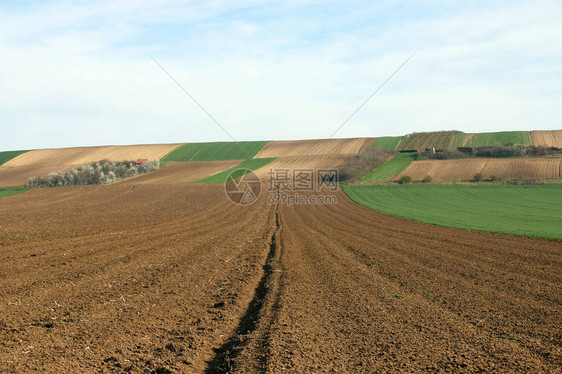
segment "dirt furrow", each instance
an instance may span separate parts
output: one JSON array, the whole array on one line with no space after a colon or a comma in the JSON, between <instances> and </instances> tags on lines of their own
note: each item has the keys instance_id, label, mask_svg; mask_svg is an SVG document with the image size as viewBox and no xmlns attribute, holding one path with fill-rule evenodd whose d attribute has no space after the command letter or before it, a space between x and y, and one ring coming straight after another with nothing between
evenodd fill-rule
<instances>
[{"instance_id":1,"label":"dirt furrow","mask_svg":"<svg viewBox=\"0 0 562 374\"><path fill-rule=\"evenodd\" d=\"M253 296L245 312L241 318L235 330L224 344L216 350L215 356L205 372L210 373L246 372L250 373L265 372L268 365L270 330L272 325L276 319L276 313L279 307L281 287L280 281L283 271L281 260L283 246L281 238L283 229L278 204L273 211L275 228L270 238L268 255L262 269L262 276L254 291Z\"/></svg>"}]
</instances>

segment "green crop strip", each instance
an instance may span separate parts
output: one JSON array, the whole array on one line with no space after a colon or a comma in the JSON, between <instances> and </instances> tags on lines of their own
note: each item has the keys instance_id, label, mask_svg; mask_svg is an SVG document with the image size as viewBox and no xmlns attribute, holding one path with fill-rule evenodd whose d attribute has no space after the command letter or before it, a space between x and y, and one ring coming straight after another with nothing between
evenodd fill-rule
<instances>
[{"instance_id":1,"label":"green crop strip","mask_svg":"<svg viewBox=\"0 0 562 374\"><path fill-rule=\"evenodd\" d=\"M30 190L27 188L0 188L0 198L9 196L24 192Z\"/></svg>"},{"instance_id":2,"label":"green crop strip","mask_svg":"<svg viewBox=\"0 0 562 374\"><path fill-rule=\"evenodd\" d=\"M400 153L395 156L384 164L372 171L364 177L363 177L362 181L376 181L380 182L384 181L388 181L400 173L415 159L416 155L415 153Z\"/></svg>"},{"instance_id":3,"label":"green crop strip","mask_svg":"<svg viewBox=\"0 0 562 374\"><path fill-rule=\"evenodd\" d=\"M562 185L505 186L465 185L407 185L353 186L342 186L352 200L375 210L423 222L457 228L503 233L558 239L562 239L562 230L560 226L562 219Z\"/></svg>"},{"instance_id":4,"label":"green crop strip","mask_svg":"<svg viewBox=\"0 0 562 374\"><path fill-rule=\"evenodd\" d=\"M391 151L395 150L398 144L402 138L401 136L396 136L398 137L383 137L377 138L371 147L372 148L381 148L386 150Z\"/></svg>"},{"instance_id":5,"label":"green crop strip","mask_svg":"<svg viewBox=\"0 0 562 374\"><path fill-rule=\"evenodd\" d=\"M181 145L169 153L161 160L162 162L177 161L208 161L231 160L242 160L252 158L270 141L250 141L246 142L222 142L200 143L192 143Z\"/></svg>"},{"instance_id":6,"label":"green crop strip","mask_svg":"<svg viewBox=\"0 0 562 374\"><path fill-rule=\"evenodd\" d=\"M504 132L482 133L473 134L472 138L468 140L464 146L469 147L490 146L498 144L504 146L510 143L527 145L531 143L530 134L528 131L506 131ZM455 147L459 147L463 146L464 140L469 134L459 133L454 137L453 144Z\"/></svg>"}]
</instances>

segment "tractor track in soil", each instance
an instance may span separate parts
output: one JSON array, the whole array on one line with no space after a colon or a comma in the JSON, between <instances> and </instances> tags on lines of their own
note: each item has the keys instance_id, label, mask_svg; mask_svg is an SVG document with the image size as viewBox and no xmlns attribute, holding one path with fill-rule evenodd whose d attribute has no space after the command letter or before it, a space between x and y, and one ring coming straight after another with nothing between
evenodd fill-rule
<instances>
[{"instance_id":1,"label":"tractor track in soil","mask_svg":"<svg viewBox=\"0 0 562 374\"><path fill-rule=\"evenodd\" d=\"M241 371L238 366L241 362L245 363L243 371L266 373L267 369L267 360L269 351L269 338L271 326L275 320L275 312L279 308L281 288L280 280L283 270L281 259L283 247L281 239L283 228L281 221L278 203L272 211L274 215L275 229L272 234L269 243L269 251L265 262L262 268L262 277L254 290L253 296L245 312L241 318L235 330L221 347L215 350L215 356L209 365L205 373L227 373ZM244 360L239 359L244 354Z\"/></svg>"}]
</instances>

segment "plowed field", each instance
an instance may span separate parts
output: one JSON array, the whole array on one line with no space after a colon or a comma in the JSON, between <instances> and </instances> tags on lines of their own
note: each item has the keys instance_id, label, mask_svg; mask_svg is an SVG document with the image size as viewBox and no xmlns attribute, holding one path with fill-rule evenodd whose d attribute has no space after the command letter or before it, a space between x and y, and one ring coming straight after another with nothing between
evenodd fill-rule
<instances>
[{"instance_id":1,"label":"plowed field","mask_svg":"<svg viewBox=\"0 0 562 374\"><path fill-rule=\"evenodd\" d=\"M135 184L174 184L194 182L235 166L241 162L241 160L231 160L227 161L202 161L180 162L172 162L168 164L163 168L159 170L133 178L126 179L120 183Z\"/></svg>"},{"instance_id":2,"label":"plowed field","mask_svg":"<svg viewBox=\"0 0 562 374\"><path fill-rule=\"evenodd\" d=\"M4 166L40 166L81 165L87 162L96 162L104 159L112 161L122 161L142 159L160 159L181 144L165 144L157 145L144 145L110 146L91 147L48 149L35 150L27 152L7 162Z\"/></svg>"},{"instance_id":3,"label":"plowed field","mask_svg":"<svg viewBox=\"0 0 562 374\"><path fill-rule=\"evenodd\" d=\"M550 131L530 131L531 137L531 144L548 147L562 148L562 130L554 130Z\"/></svg>"},{"instance_id":4,"label":"plowed field","mask_svg":"<svg viewBox=\"0 0 562 374\"><path fill-rule=\"evenodd\" d=\"M342 165L346 161L346 156L338 155L324 155L322 156L306 156L286 157L278 158L260 169L256 170L256 174L263 180L267 180L267 173L272 169L301 169L336 168Z\"/></svg>"},{"instance_id":5,"label":"plowed field","mask_svg":"<svg viewBox=\"0 0 562 374\"><path fill-rule=\"evenodd\" d=\"M82 166L85 162L94 162L102 160L118 161L122 161L142 159L159 159L181 144L164 144L162 145L147 145L113 146L49 149L35 150L24 153L14 158L0 166L0 187L22 187L29 177L36 176L45 177L51 172L65 171Z\"/></svg>"},{"instance_id":6,"label":"plowed field","mask_svg":"<svg viewBox=\"0 0 562 374\"><path fill-rule=\"evenodd\" d=\"M485 178L496 176L504 179L524 177L525 178L558 178L562 177L562 158L524 158L502 159L490 159L472 158L470 159L444 160L432 160L414 161L401 173L394 178L396 180L405 175L411 176L415 180L420 180L429 175L435 180L471 180L475 174L482 173Z\"/></svg>"},{"instance_id":7,"label":"plowed field","mask_svg":"<svg viewBox=\"0 0 562 374\"><path fill-rule=\"evenodd\" d=\"M357 205L337 191L337 205L269 206L263 197L252 206L240 207L227 201L221 185L117 185L92 187L39 189L0 199L0 372L228 372L341 372L498 371L553 372L561 369L562 242L558 241L465 231L432 226L379 213Z\"/></svg>"},{"instance_id":8,"label":"plowed field","mask_svg":"<svg viewBox=\"0 0 562 374\"><path fill-rule=\"evenodd\" d=\"M352 139L324 139L310 140L288 141L273 141L266 145L254 158L266 158L276 157L299 156L322 155L347 155L358 154L369 148L374 142L375 138L356 138Z\"/></svg>"},{"instance_id":9,"label":"plowed field","mask_svg":"<svg viewBox=\"0 0 562 374\"><path fill-rule=\"evenodd\" d=\"M0 165L0 187L23 187L26 181L33 176L46 176L51 172L66 171L82 165L62 165L40 166L14 166Z\"/></svg>"}]
</instances>

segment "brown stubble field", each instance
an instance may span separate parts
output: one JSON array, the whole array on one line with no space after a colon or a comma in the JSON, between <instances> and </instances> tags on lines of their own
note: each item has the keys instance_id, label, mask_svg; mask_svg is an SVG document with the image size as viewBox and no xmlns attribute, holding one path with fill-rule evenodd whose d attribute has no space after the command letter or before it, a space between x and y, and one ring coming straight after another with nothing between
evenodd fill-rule
<instances>
[{"instance_id":1,"label":"brown stubble field","mask_svg":"<svg viewBox=\"0 0 562 374\"><path fill-rule=\"evenodd\" d=\"M88 162L96 162L100 160L119 161L135 160L140 158L151 159L160 159L182 144L177 144L159 144L137 145L111 146L80 147L72 148L44 149L29 151L18 156L7 162L5 165L10 166L26 166L35 165L40 166L63 165L81 165Z\"/></svg>"},{"instance_id":2,"label":"brown stubble field","mask_svg":"<svg viewBox=\"0 0 562 374\"><path fill-rule=\"evenodd\" d=\"M309 140L287 141L273 141L266 145L254 158L286 157L299 156L341 155L350 155L359 154L367 150L374 142L376 138L350 138L348 139L319 139Z\"/></svg>"},{"instance_id":3,"label":"brown stubble field","mask_svg":"<svg viewBox=\"0 0 562 374\"><path fill-rule=\"evenodd\" d=\"M103 160L116 161L135 161L139 159L159 159L163 157L181 144L155 144L153 145L100 146L33 150L20 155L0 166L0 187L22 187L29 178L34 176L45 177L52 172L66 171L80 167L85 163Z\"/></svg>"},{"instance_id":4,"label":"brown stubble field","mask_svg":"<svg viewBox=\"0 0 562 374\"><path fill-rule=\"evenodd\" d=\"M548 130L544 131L530 131L531 140L531 144L540 146L549 147L553 147L562 148L562 130Z\"/></svg>"},{"instance_id":5,"label":"brown stubble field","mask_svg":"<svg viewBox=\"0 0 562 374\"><path fill-rule=\"evenodd\" d=\"M356 205L339 191L337 205L269 206L263 197L251 207L237 207L227 200L220 185L117 185L109 186L36 190L0 199L0 372L275 372L284 370L298 372L454 371L499 371L558 372L561 368L562 245L560 241L441 228L379 213Z\"/></svg>"},{"instance_id":6,"label":"brown stubble field","mask_svg":"<svg viewBox=\"0 0 562 374\"><path fill-rule=\"evenodd\" d=\"M310 156L290 156L278 158L255 171L259 178L263 181L268 181L268 175L271 170L285 170L308 169L332 169L337 168L344 164L346 160L349 156L343 155L314 155Z\"/></svg>"},{"instance_id":7,"label":"brown stubble field","mask_svg":"<svg viewBox=\"0 0 562 374\"><path fill-rule=\"evenodd\" d=\"M396 180L403 176L407 175L411 177L415 180L420 180L429 175L435 180L471 180L475 174L481 173L485 179L494 176L504 179L509 178L558 178L562 177L562 158L530 158L508 158L504 159L480 158L476 158L445 160L424 160L412 162L407 168L393 179Z\"/></svg>"}]
</instances>

